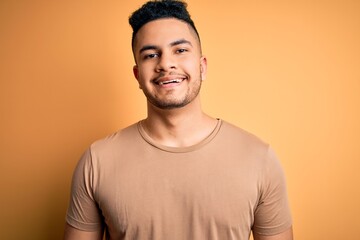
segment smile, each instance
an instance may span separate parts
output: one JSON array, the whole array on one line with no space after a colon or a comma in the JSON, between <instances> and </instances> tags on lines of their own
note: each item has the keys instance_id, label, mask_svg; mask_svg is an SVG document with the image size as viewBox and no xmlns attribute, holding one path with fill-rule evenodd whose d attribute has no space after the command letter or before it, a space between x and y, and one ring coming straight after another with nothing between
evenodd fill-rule
<instances>
[{"instance_id":1,"label":"smile","mask_svg":"<svg viewBox=\"0 0 360 240\"><path fill-rule=\"evenodd\" d=\"M165 81L159 81L155 84L161 85L164 85L174 83L180 83L185 79L181 78L177 78L179 79L173 79Z\"/></svg>"}]
</instances>

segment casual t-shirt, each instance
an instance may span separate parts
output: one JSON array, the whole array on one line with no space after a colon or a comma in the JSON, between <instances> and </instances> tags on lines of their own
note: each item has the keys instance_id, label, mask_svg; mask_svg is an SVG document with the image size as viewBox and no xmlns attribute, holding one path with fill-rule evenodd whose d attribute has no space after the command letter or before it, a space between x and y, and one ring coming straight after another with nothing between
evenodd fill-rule
<instances>
[{"instance_id":1,"label":"casual t-shirt","mask_svg":"<svg viewBox=\"0 0 360 240\"><path fill-rule=\"evenodd\" d=\"M75 170L73 177L71 197L66 219L71 226L84 231L94 231L104 228L108 239L154 240L158 239L175 240L203 239L210 240L242 240L249 239L251 230L263 235L273 235L287 230L291 225L291 220L283 171L273 151L268 145L249 133L224 121L218 120L218 124L212 133L200 143L192 146L179 148L160 145L153 141L146 133L139 122L96 142L84 153Z\"/></svg>"}]
</instances>

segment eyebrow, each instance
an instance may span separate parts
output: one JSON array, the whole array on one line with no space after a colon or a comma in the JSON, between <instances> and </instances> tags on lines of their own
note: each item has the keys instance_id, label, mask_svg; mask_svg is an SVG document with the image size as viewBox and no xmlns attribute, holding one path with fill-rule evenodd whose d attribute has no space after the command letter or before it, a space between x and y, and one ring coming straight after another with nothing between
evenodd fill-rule
<instances>
[{"instance_id":1,"label":"eyebrow","mask_svg":"<svg viewBox=\"0 0 360 240\"><path fill-rule=\"evenodd\" d=\"M190 44L188 45L192 46L192 43L189 41L185 39L180 39L175 41L171 43L170 42L170 46L174 46L182 44Z\"/></svg>"},{"instance_id":2,"label":"eyebrow","mask_svg":"<svg viewBox=\"0 0 360 240\"><path fill-rule=\"evenodd\" d=\"M169 46L173 47L174 46L182 44L187 44L191 46L192 46L192 43L189 41L185 39L180 39L170 43ZM140 54L145 51L148 50L154 50L159 49L159 47L155 45L146 45L142 47L139 51Z\"/></svg>"},{"instance_id":3,"label":"eyebrow","mask_svg":"<svg viewBox=\"0 0 360 240\"><path fill-rule=\"evenodd\" d=\"M148 50L154 50L159 48L154 45L146 45L142 47L139 51L140 54L145 51Z\"/></svg>"}]
</instances>

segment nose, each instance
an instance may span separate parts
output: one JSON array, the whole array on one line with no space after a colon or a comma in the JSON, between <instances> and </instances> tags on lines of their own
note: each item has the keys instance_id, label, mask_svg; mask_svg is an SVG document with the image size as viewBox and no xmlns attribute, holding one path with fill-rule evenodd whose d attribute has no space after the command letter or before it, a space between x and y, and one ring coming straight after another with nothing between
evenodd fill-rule
<instances>
[{"instance_id":1,"label":"nose","mask_svg":"<svg viewBox=\"0 0 360 240\"><path fill-rule=\"evenodd\" d=\"M176 69L176 62L174 57L172 54L163 52L158 59L158 61L156 67L156 71L159 72L166 71L164 72L169 71L173 69Z\"/></svg>"}]
</instances>

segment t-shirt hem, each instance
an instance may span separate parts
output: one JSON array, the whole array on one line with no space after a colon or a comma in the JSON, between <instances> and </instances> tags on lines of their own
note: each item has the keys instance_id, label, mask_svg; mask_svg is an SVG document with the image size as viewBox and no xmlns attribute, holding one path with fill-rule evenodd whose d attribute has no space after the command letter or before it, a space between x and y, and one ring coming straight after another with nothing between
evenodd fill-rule
<instances>
[{"instance_id":1,"label":"t-shirt hem","mask_svg":"<svg viewBox=\"0 0 360 240\"><path fill-rule=\"evenodd\" d=\"M82 231L93 232L100 230L102 227L102 225L97 223L92 223L94 224L89 223L79 222L79 221L74 219L69 216L66 216L66 222L71 226L77 229Z\"/></svg>"},{"instance_id":2,"label":"t-shirt hem","mask_svg":"<svg viewBox=\"0 0 360 240\"><path fill-rule=\"evenodd\" d=\"M292 227L292 221L290 222L277 227L261 228L253 228L253 230L252 231L260 235L269 236L276 235L281 233L287 230Z\"/></svg>"}]
</instances>

